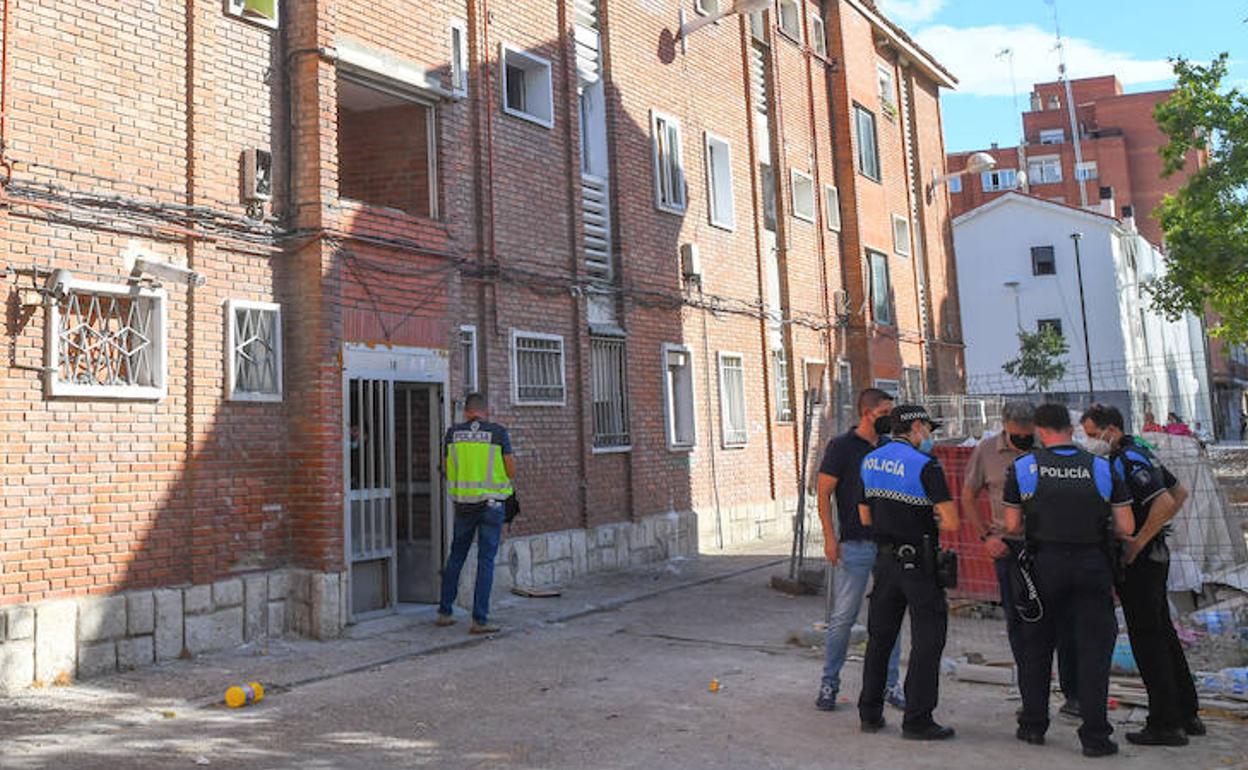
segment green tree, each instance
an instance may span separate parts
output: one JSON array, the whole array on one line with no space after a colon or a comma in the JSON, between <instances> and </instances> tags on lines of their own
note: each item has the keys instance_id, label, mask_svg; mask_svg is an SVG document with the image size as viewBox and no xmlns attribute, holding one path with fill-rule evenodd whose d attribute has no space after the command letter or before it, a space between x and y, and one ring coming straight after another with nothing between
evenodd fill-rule
<instances>
[{"instance_id":1,"label":"green tree","mask_svg":"<svg viewBox=\"0 0 1248 770\"><path fill-rule=\"evenodd\" d=\"M1238 88L1224 89L1228 58L1226 52L1206 66L1179 58L1171 61L1178 81L1172 97L1156 106L1153 117L1169 141L1161 150L1166 177L1186 168L1196 151L1208 152L1209 164L1195 171L1175 195L1167 195L1154 213L1164 231L1168 248L1167 273L1150 287L1155 307L1173 319L1187 311L1199 314L1211 309L1220 320L1209 332L1232 343L1248 342L1248 98Z\"/></svg>"},{"instance_id":2,"label":"green tree","mask_svg":"<svg viewBox=\"0 0 1248 770\"><path fill-rule=\"evenodd\" d=\"M1028 392L1045 392L1055 382L1059 380L1065 375L1066 365L1064 358L1069 349L1068 344L1063 336L1050 327L1045 327L1034 333L1019 330L1018 335L1020 349L1017 357L1003 364L1002 369L1012 376L1023 381Z\"/></svg>"}]
</instances>

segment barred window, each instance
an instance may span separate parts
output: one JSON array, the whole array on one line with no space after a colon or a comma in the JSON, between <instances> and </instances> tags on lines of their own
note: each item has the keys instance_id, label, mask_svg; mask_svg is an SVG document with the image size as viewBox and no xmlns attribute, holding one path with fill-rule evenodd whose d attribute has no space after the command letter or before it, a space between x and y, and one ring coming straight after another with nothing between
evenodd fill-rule
<instances>
[{"instance_id":1,"label":"barred window","mask_svg":"<svg viewBox=\"0 0 1248 770\"><path fill-rule=\"evenodd\" d=\"M282 362L280 305L236 300L228 300L226 304L227 324L227 399L245 401L280 401L282 397Z\"/></svg>"},{"instance_id":2,"label":"barred window","mask_svg":"<svg viewBox=\"0 0 1248 770\"><path fill-rule=\"evenodd\" d=\"M600 449L629 447L630 441L628 419L626 353L625 340L611 337L591 337L590 343L591 361L591 388L593 407L594 447Z\"/></svg>"},{"instance_id":3,"label":"barred window","mask_svg":"<svg viewBox=\"0 0 1248 770\"><path fill-rule=\"evenodd\" d=\"M743 357L735 353L719 353L719 361L722 440L724 446L744 446L748 439L744 386Z\"/></svg>"},{"instance_id":4,"label":"barred window","mask_svg":"<svg viewBox=\"0 0 1248 770\"><path fill-rule=\"evenodd\" d=\"M785 349L781 347L773 350L775 396L776 402L776 421L791 421L793 417L792 401L790 397L789 381L790 379L788 358Z\"/></svg>"},{"instance_id":5,"label":"barred window","mask_svg":"<svg viewBox=\"0 0 1248 770\"><path fill-rule=\"evenodd\" d=\"M542 334L512 330L512 399L515 404L530 405L563 406L566 401L563 338L557 335Z\"/></svg>"},{"instance_id":6,"label":"barred window","mask_svg":"<svg viewBox=\"0 0 1248 770\"><path fill-rule=\"evenodd\" d=\"M47 351L47 391L50 396L159 399L164 396L166 388L165 363L165 296L164 291L71 280L65 296L51 306Z\"/></svg>"}]
</instances>

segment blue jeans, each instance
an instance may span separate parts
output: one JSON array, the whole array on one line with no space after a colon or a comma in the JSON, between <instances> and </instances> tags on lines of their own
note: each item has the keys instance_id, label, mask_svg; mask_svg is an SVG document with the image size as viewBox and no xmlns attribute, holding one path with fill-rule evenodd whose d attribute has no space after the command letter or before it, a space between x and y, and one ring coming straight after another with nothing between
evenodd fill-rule
<instances>
[{"instance_id":1,"label":"blue jeans","mask_svg":"<svg viewBox=\"0 0 1248 770\"><path fill-rule=\"evenodd\" d=\"M876 558L877 545L870 541L855 540L839 543L839 561L835 568L833 609L826 636L826 657L822 680L837 692L840 688L840 673L847 655L851 630L860 610ZM888 659L886 687L892 689L899 679L900 635Z\"/></svg>"},{"instance_id":2,"label":"blue jeans","mask_svg":"<svg viewBox=\"0 0 1248 770\"><path fill-rule=\"evenodd\" d=\"M481 625L487 622L496 556L500 545L505 514L502 504L493 502L480 512L454 515L454 531L450 554L442 573L441 596L438 613L450 616L457 594L460 575L475 535L478 544L477 567L472 614L473 620Z\"/></svg>"}]
</instances>

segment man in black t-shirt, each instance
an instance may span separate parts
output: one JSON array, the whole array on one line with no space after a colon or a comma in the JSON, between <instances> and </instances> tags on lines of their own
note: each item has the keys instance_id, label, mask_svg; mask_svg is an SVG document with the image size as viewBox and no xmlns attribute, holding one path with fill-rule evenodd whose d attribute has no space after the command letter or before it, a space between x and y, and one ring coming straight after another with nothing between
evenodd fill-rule
<instances>
[{"instance_id":1,"label":"man in black t-shirt","mask_svg":"<svg viewBox=\"0 0 1248 770\"><path fill-rule=\"evenodd\" d=\"M840 672L846 659L851 629L859 613L876 555L876 548L870 528L863 526L858 515L861 464L866 455L875 449L879 440L875 425L878 418L890 416L893 404L892 396L881 390L869 387L860 393L857 404L860 421L854 428L835 438L828 444L818 472L818 509L823 528L825 557L835 569L833 608L827 632L825 662L816 707L822 710L834 710L840 685ZM887 682L887 701L898 708L904 708L904 697L899 686L899 647L895 646L889 659ZM834 522L831 503L834 494L836 501L836 514Z\"/></svg>"}]
</instances>

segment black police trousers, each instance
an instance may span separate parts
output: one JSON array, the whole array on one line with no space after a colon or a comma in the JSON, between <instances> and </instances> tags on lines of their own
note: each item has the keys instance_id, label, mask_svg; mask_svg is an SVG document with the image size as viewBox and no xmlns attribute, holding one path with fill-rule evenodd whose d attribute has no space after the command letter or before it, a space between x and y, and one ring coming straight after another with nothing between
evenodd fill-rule
<instances>
[{"instance_id":1,"label":"black police trousers","mask_svg":"<svg viewBox=\"0 0 1248 770\"><path fill-rule=\"evenodd\" d=\"M1113 731L1107 720L1107 694L1111 660L1117 632L1112 593L1112 578L1108 558L1099 546L1081 546L1043 543L1035 554L1033 574L1043 607L1043 614L1039 622L1023 624L1024 653L1020 681L1023 709L1018 721L1021 727L1043 734L1049 726L1049 701L1053 656L1060 626L1073 630L1076 648L1078 695L1083 722L1077 733L1085 746L1103 743Z\"/></svg>"},{"instance_id":2,"label":"black police trousers","mask_svg":"<svg viewBox=\"0 0 1248 770\"><path fill-rule=\"evenodd\" d=\"M1011 572L1017 569L1017 561L1023 544L1019 541L1006 539L1005 544L1010 549L1006 557L994 560L994 568L997 576L1002 605L1006 619L1007 633L1012 655L1018 670L1021 671L1024 646L1023 641L1023 622L1016 611ZM1076 629L1061 626L1058 630L1056 653L1060 687L1065 697L1078 701L1077 679L1077 656L1075 647Z\"/></svg>"},{"instance_id":3,"label":"black police trousers","mask_svg":"<svg viewBox=\"0 0 1248 770\"><path fill-rule=\"evenodd\" d=\"M935 577L924 572L920 565L906 570L887 546L881 545L873 570L873 588L869 599L868 636L861 694L858 705L862 721L875 721L882 717L888 661L900 630L904 614L909 608L911 624L911 645L904 686L906 705L903 721L903 728L921 729L933 723L932 714L937 704L941 655L945 646L948 618L945 591L936 584Z\"/></svg>"},{"instance_id":4,"label":"black police trousers","mask_svg":"<svg viewBox=\"0 0 1248 770\"><path fill-rule=\"evenodd\" d=\"M1147 690L1149 705L1148 727L1158 730L1179 729L1185 720L1196 716L1198 707L1197 695L1186 659L1170 618L1166 588L1169 566L1168 552L1161 561L1151 559L1151 551L1165 547L1159 544L1147 549L1126 569L1125 579L1119 593L1134 656Z\"/></svg>"}]
</instances>

